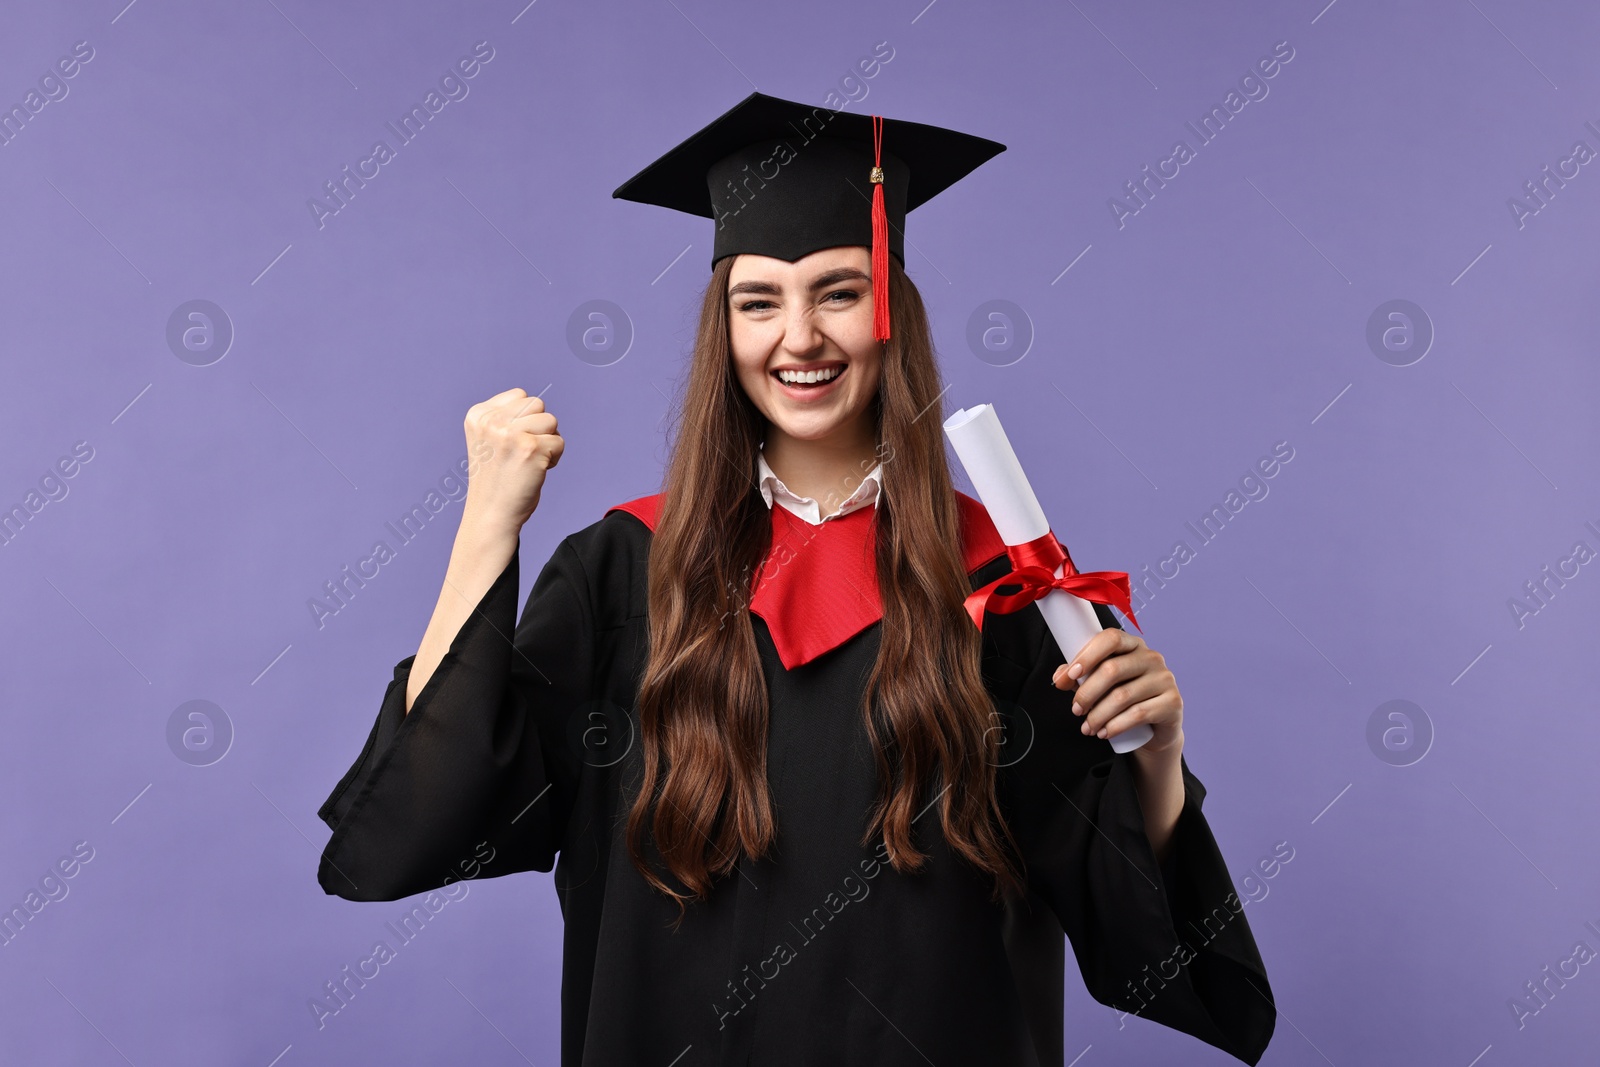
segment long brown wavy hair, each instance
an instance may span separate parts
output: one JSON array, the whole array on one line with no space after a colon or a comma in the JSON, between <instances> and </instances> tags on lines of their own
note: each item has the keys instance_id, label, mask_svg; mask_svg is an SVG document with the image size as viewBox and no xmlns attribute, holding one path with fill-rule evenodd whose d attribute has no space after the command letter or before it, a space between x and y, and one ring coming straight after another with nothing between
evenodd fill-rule
<instances>
[{"instance_id":1,"label":"long brown wavy hair","mask_svg":"<svg viewBox=\"0 0 1600 1067\"><path fill-rule=\"evenodd\" d=\"M741 850L755 860L765 856L777 836L766 776L769 699L748 608L752 577L768 553L772 530L769 510L753 483L755 453L764 438L766 419L745 393L732 365L727 290L734 256L718 261L705 293L648 561L649 656L638 693L644 776L629 812L625 836L632 862L650 884L678 902L681 923L687 900L708 897L714 879L735 869ZM920 870L928 857L913 845L911 828L923 786L940 783L939 808L945 840L955 853L994 878L993 900L1023 891L1009 847L1016 846L998 805L994 780L1000 741L995 709L980 676L981 636L961 606L971 587L962 557L958 505L947 464L938 405L941 389L924 301L896 258L890 256L889 295L894 334L884 350L879 391L873 403L881 459L895 468L882 486L876 509L876 562L882 611L881 644L860 708L875 753L879 792L863 846L881 833L887 858L898 873ZM644 858L641 839L647 823L655 849L687 894L668 885Z\"/></svg>"}]
</instances>

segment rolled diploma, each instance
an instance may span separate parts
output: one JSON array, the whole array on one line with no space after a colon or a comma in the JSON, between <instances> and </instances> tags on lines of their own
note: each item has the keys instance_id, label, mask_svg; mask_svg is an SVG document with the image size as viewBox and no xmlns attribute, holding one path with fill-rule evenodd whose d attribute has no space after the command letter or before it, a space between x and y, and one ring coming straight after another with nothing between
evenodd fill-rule
<instances>
[{"instance_id":1,"label":"rolled diploma","mask_svg":"<svg viewBox=\"0 0 1600 1067\"><path fill-rule=\"evenodd\" d=\"M1028 542L1049 532L1049 524L991 404L984 404L955 412L942 425L1005 545L1011 546ZM1091 602L1058 588L1035 602L1058 645L1070 662L1093 635L1103 629ZM1114 752L1123 753L1138 749L1154 735L1148 724L1138 724L1109 739ZM1059 578L1064 566L1056 569Z\"/></svg>"}]
</instances>

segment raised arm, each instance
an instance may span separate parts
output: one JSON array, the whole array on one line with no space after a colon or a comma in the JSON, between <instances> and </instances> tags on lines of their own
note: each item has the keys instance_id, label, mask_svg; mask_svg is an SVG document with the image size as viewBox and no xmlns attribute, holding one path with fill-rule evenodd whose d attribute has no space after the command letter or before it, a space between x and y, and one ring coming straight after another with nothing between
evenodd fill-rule
<instances>
[{"instance_id":1,"label":"raised arm","mask_svg":"<svg viewBox=\"0 0 1600 1067\"><path fill-rule=\"evenodd\" d=\"M444 886L454 880L551 869L561 847L573 783L564 753L565 723L589 704L594 634L588 576L570 538L562 542L538 576L519 622L518 531L536 504L545 473L562 451L553 418L519 388L475 406L466 421L473 459L467 505L441 596L418 653L398 663L362 751L317 812L334 832L324 849L317 877L326 892L353 900L392 900Z\"/></svg>"},{"instance_id":2,"label":"raised arm","mask_svg":"<svg viewBox=\"0 0 1600 1067\"><path fill-rule=\"evenodd\" d=\"M408 713L473 610L516 553L521 528L537 506L547 470L557 465L564 447L555 416L545 411L542 400L514 387L471 407L464 422L469 454L469 483L461 520L439 598L416 655L407 683L405 709Z\"/></svg>"}]
</instances>

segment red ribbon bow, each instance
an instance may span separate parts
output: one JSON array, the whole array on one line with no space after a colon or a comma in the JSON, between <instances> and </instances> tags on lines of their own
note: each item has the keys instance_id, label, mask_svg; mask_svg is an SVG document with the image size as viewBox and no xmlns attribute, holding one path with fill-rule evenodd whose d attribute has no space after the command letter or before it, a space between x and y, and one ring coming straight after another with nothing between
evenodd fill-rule
<instances>
[{"instance_id":1,"label":"red ribbon bow","mask_svg":"<svg viewBox=\"0 0 1600 1067\"><path fill-rule=\"evenodd\" d=\"M1043 535L1022 544L1005 547L1012 566L1012 571L969 595L964 602L966 610L981 631L985 612L1013 613L1059 588L1090 602L1116 606L1142 632L1131 608L1131 591L1128 573L1114 571L1078 572L1065 548L1050 530ZM1014 584L1023 586L1019 593L996 594L997 586ZM1064 567L1061 577L1055 575L1056 567Z\"/></svg>"}]
</instances>

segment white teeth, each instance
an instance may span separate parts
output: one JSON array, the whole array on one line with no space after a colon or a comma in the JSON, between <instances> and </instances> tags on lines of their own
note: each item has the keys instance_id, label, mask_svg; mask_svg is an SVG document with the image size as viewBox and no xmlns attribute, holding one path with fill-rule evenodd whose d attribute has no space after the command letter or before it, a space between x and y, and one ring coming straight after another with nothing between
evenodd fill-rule
<instances>
[{"instance_id":1,"label":"white teeth","mask_svg":"<svg viewBox=\"0 0 1600 1067\"><path fill-rule=\"evenodd\" d=\"M818 371L800 372L782 370L778 372L779 379L788 384L811 383L830 380L842 372L843 368L835 367Z\"/></svg>"}]
</instances>

